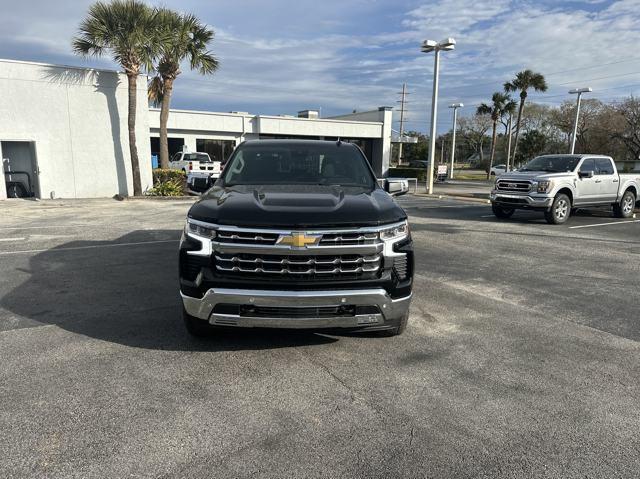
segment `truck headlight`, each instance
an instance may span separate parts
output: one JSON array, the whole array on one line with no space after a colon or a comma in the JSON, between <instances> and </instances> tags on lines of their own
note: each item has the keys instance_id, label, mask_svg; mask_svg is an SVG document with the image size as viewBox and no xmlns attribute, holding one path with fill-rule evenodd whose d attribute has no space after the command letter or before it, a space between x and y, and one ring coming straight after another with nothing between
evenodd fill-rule
<instances>
[{"instance_id":1,"label":"truck headlight","mask_svg":"<svg viewBox=\"0 0 640 479\"><path fill-rule=\"evenodd\" d=\"M552 181L548 180L542 180L537 183L537 192L540 193L547 193L552 189L553 183Z\"/></svg>"},{"instance_id":2,"label":"truck headlight","mask_svg":"<svg viewBox=\"0 0 640 479\"><path fill-rule=\"evenodd\" d=\"M396 224L391 227L384 229L380 231L380 238L385 241L389 241L401 239L409 235L409 226L406 220L403 223Z\"/></svg>"},{"instance_id":3,"label":"truck headlight","mask_svg":"<svg viewBox=\"0 0 640 479\"><path fill-rule=\"evenodd\" d=\"M216 231L212 225L208 225L204 223L193 220L188 219L185 226L185 233L190 234L209 239L214 239L216 236Z\"/></svg>"}]
</instances>

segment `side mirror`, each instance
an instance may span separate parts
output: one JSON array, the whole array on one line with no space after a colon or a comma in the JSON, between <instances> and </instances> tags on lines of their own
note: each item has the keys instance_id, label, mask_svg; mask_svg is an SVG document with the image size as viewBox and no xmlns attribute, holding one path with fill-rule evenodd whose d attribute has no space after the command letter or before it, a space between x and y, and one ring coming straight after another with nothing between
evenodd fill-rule
<instances>
[{"instance_id":1,"label":"side mirror","mask_svg":"<svg viewBox=\"0 0 640 479\"><path fill-rule=\"evenodd\" d=\"M386 192L393 196L398 196L406 194L409 190L408 181L407 179L399 178L389 178L385 180L384 188Z\"/></svg>"},{"instance_id":2,"label":"side mirror","mask_svg":"<svg viewBox=\"0 0 640 479\"><path fill-rule=\"evenodd\" d=\"M589 170L587 171L580 171L579 173L579 177L582 178L593 178L595 173L594 172L593 170Z\"/></svg>"}]
</instances>

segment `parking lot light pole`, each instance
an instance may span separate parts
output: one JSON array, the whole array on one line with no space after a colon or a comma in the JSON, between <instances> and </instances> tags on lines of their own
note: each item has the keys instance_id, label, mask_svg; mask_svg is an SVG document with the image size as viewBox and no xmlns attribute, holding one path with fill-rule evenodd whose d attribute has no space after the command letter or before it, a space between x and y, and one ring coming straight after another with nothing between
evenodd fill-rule
<instances>
[{"instance_id":1,"label":"parking lot light pole","mask_svg":"<svg viewBox=\"0 0 640 479\"><path fill-rule=\"evenodd\" d=\"M457 116L457 109L463 107L463 103L455 103L448 106L453 109L453 129L452 136L451 159L451 169L449 178L452 179L454 178L454 169L455 147L456 138Z\"/></svg>"},{"instance_id":2,"label":"parking lot light pole","mask_svg":"<svg viewBox=\"0 0 640 479\"><path fill-rule=\"evenodd\" d=\"M433 170L435 162L437 106L439 75L439 55L440 51L454 50L456 42L454 38L448 38L439 42L431 40L425 40L422 45L421 50L424 54L434 52L434 74L431 113L431 121L430 136L429 140L430 144L429 148L428 169L427 194L433 194Z\"/></svg>"},{"instance_id":3,"label":"parking lot light pole","mask_svg":"<svg viewBox=\"0 0 640 479\"><path fill-rule=\"evenodd\" d=\"M572 138L571 144L571 148L570 153L574 155L577 132L579 117L581 102L581 97L583 93L593 92L592 88L588 87L586 88L573 89L569 91L569 94L577 94L577 104L575 120Z\"/></svg>"}]
</instances>

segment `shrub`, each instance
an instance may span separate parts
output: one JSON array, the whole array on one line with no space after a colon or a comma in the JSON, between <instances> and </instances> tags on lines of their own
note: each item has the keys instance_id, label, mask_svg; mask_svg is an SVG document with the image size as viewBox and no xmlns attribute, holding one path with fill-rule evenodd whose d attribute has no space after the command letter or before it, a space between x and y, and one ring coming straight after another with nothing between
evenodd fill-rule
<instances>
[{"instance_id":1,"label":"shrub","mask_svg":"<svg viewBox=\"0 0 640 479\"><path fill-rule=\"evenodd\" d=\"M153 170L153 182L154 186L146 192L147 195L152 196L183 196L186 192L186 174L180 170L168 169L162 169L158 168Z\"/></svg>"},{"instance_id":2,"label":"shrub","mask_svg":"<svg viewBox=\"0 0 640 479\"><path fill-rule=\"evenodd\" d=\"M409 178L417 178L419 182L427 180L427 170L424 168L417 168L401 167L396 168L390 168L388 171L388 177Z\"/></svg>"}]
</instances>

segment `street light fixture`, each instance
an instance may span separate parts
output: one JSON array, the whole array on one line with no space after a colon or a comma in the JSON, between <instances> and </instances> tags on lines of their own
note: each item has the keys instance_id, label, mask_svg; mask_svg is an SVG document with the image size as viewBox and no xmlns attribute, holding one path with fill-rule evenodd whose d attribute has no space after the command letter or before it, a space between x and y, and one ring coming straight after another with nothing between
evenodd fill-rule
<instances>
[{"instance_id":1,"label":"street light fixture","mask_svg":"<svg viewBox=\"0 0 640 479\"><path fill-rule=\"evenodd\" d=\"M577 94L577 103L576 114L573 132L571 144L571 149L570 153L574 154L577 132L579 116L581 103L581 97L583 93L588 93L594 91L589 86L585 88L578 88L570 90L568 94Z\"/></svg>"},{"instance_id":2,"label":"street light fixture","mask_svg":"<svg viewBox=\"0 0 640 479\"><path fill-rule=\"evenodd\" d=\"M453 117L453 128L452 139L451 160L451 164L450 179L454 179L454 167L455 147L456 137L457 115L457 109L462 107L465 105L462 103L455 103L448 106L454 110Z\"/></svg>"},{"instance_id":3,"label":"street light fixture","mask_svg":"<svg viewBox=\"0 0 640 479\"><path fill-rule=\"evenodd\" d=\"M428 167L427 194L433 194L433 169L435 162L435 150L437 110L438 89L439 77L439 57L440 51L449 51L455 49L456 42L454 38L447 38L439 42L432 40L426 40L422 43L421 50L422 53L435 53L434 66L434 74L431 113L430 144L429 150Z\"/></svg>"}]
</instances>

